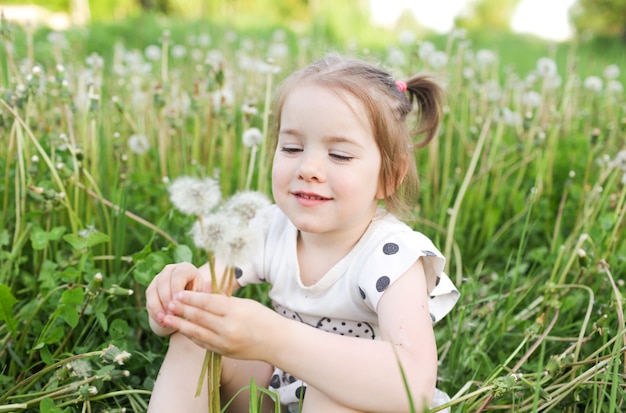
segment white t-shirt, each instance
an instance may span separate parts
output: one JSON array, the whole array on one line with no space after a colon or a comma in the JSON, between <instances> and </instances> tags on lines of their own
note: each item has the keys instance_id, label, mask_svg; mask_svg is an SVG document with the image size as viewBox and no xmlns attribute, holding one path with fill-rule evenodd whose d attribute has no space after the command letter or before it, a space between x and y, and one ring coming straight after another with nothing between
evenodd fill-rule
<instances>
[{"instance_id":1,"label":"white t-shirt","mask_svg":"<svg viewBox=\"0 0 626 413\"><path fill-rule=\"evenodd\" d=\"M443 256L426 236L413 230L386 211L379 209L367 230L352 250L338 262L314 285L305 286L301 281L297 256L297 229L275 204L258 212L253 223L265 229L264 243L250 264L241 267L237 274L237 280L241 286L253 283L267 282L272 285L269 294L275 310L282 315L332 333L371 339L379 339L377 305L385 290L410 268L418 258L422 260L427 279L427 286L430 297L429 308L433 322L439 321L453 308L460 294L443 270L445 261Z\"/></svg>"}]
</instances>

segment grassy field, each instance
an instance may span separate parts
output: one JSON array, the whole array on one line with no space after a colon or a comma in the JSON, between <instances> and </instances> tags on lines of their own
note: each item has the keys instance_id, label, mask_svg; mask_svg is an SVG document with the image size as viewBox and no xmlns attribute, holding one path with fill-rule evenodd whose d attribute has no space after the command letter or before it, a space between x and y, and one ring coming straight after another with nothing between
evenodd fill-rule
<instances>
[{"instance_id":1,"label":"grassy field","mask_svg":"<svg viewBox=\"0 0 626 413\"><path fill-rule=\"evenodd\" d=\"M555 44L499 33L455 33L417 40L408 33L380 35L376 43L342 40L318 27L305 34L277 28L228 28L218 25L150 19L61 33L35 32L2 25L0 63L0 411L144 411L167 342L150 333L142 295L146 285L165 264L185 259L201 264L203 257L188 234L194 219L176 212L168 198L168 184L181 175L218 178L225 197L247 187L268 194L270 154L267 145L245 146L241 136L252 127L267 131L267 102L277 83L291 71L333 50L382 63L400 79L420 70L438 73L448 89L445 119L438 141L417 154L422 186L411 225L432 238L448 258L447 270L462 292L461 302L436 329L441 364L439 387L451 394L453 412L504 411L615 412L624 411L626 378L624 303L626 184L626 104L623 87L626 77L624 45L610 40ZM245 288L240 294L266 300L264 287Z\"/></svg>"}]
</instances>

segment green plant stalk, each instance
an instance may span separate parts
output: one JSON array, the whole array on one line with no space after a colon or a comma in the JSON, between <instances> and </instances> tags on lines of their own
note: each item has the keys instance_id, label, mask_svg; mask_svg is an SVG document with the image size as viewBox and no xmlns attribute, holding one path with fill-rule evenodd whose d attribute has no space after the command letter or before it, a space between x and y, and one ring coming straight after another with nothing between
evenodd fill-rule
<instances>
[{"instance_id":1,"label":"green plant stalk","mask_svg":"<svg viewBox=\"0 0 626 413\"><path fill-rule=\"evenodd\" d=\"M456 198L450 214L450 218L446 237L446 241L444 249L444 256L450 256L451 248L453 242L456 222L462 202L469 185L479 159L482 153L482 149L487 137L489 134L490 118L487 118L483 125L483 127L474 151L470 164L467 170L463 181ZM457 285L462 284L462 280L456 280ZM448 262L445 266L449 266Z\"/></svg>"},{"instance_id":2,"label":"green plant stalk","mask_svg":"<svg viewBox=\"0 0 626 413\"><path fill-rule=\"evenodd\" d=\"M568 289L577 288L581 289L585 291L589 294L589 300L583 323L579 332L578 338L573 355L573 360L578 361L579 354L584 340L585 334L591 315L595 301L595 296L593 290L589 287L584 285L574 284L562 284L558 285L554 285L553 288L558 289ZM572 379L575 374L575 369L572 369L571 373Z\"/></svg>"},{"instance_id":3,"label":"green plant stalk","mask_svg":"<svg viewBox=\"0 0 626 413\"><path fill-rule=\"evenodd\" d=\"M38 141L28 126L15 110L3 99L0 99L0 103L14 118L18 124L22 127L33 144L36 148L39 155L45 162L48 167L52 177L57 186L59 191L67 194L67 191L52 161ZM76 213L64 197L61 201L67 209L69 219L72 232L77 232L79 225L78 226L79 221Z\"/></svg>"},{"instance_id":4,"label":"green plant stalk","mask_svg":"<svg viewBox=\"0 0 626 413\"><path fill-rule=\"evenodd\" d=\"M263 139L259 156L260 169L257 178L257 190L262 193L267 193L267 179L269 167L268 151L269 127L269 122L273 80L273 75L269 70L266 76L266 82L263 117Z\"/></svg>"},{"instance_id":5,"label":"green plant stalk","mask_svg":"<svg viewBox=\"0 0 626 413\"><path fill-rule=\"evenodd\" d=\"M89 357L98 356L102 354L102 351L93 351L87 353L71 356L45 367L27 378L15 384L16 385L0 396L0 402L3 402L9 398L13 394L22 388L24 390L28 390L30 384L35 384L39 378L52 371L72 361Z\"/></svg>"}]
</instances>

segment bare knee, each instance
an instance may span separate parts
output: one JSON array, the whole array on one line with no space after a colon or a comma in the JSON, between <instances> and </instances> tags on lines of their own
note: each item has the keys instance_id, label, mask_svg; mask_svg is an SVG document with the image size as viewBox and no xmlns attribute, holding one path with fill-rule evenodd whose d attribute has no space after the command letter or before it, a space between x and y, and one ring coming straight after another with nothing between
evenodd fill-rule
<instances>
[{"instance_id":1,"label":"bare knee","mask_svg":"<svg viewBox=\"0 0 626 413\"><path fill-rule=\"evenodd\" d=\"M248 387L253 379L256 385L262 387L267 387L273 371L273 367L267 363L254 360L239 360L224 357L222 361L221 392L222 406L231 401L227 411L230 413L249 412L250 394ZM273 411L274 405L271 399L267 396L263 396L263 412ZM255 397L260 397L258 393Z\"/></svg>"}]
</instances>

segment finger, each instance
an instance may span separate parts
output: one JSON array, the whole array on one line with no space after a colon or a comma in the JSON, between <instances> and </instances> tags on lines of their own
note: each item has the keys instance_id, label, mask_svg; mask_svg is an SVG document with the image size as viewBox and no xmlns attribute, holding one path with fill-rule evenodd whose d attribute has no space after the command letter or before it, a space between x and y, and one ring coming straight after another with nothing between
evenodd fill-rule
<instances>
[{"instance_id":1,"label":"finger","mask_svg":"<svg viewBox=\"0 0 626 413\"><path fill-rule=\"evenodd\" d=\"M212 351L216 351L218 350L215 344L219 339L219 335L209 329L203 327L190 320L174 315L170 314L165 317L164 322L166 326L179 332L187 337L201 347Z\"/></svg>"},{"instance_id":2,"label":"finger","mask_svg":"<svg viewBox=\"0 0 626 413\"><path fill-rule=\"evenodd\" d=\"M230 305L233 301L233 298L220 294L207 293L190 291L183 291L178 293L174 296L174 300L186 305L189 306L195 307L218 316L222 316L226 314Z\"/></svg>"}]
</instances>

